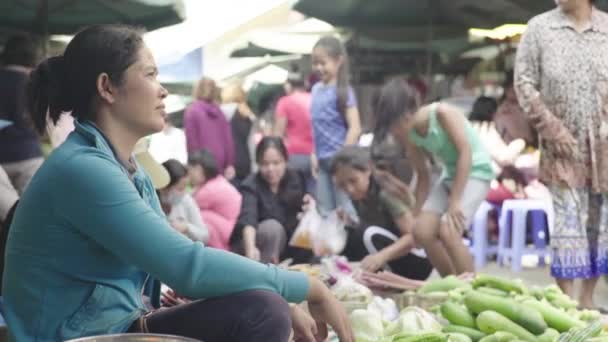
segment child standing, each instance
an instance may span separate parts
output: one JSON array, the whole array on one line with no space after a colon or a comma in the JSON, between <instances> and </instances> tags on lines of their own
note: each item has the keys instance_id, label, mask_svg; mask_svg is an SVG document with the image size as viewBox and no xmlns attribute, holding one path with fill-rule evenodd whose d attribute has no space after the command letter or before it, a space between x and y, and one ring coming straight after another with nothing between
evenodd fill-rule
<instances>
[{"instance_id":1,"label":"child standing","mask_svg":"<svg viewBox=\"0 0 608 342\"><path fill-rule=\"evenodd\" d=\"M352 145L356 143L361 132L359 114L354 93L348 82L348 57L343 45L336 37L328 36L320 39L313 49L312 56L313 68L320 77L320 81L312 87L311 115L315 148L315 155L313 159L313 174L317 174L317 201L320 211L324 215L337 208L343 208L350 217L356 217L347 195L337 189L332 179L330 168L331 158L345 145Z\"/></svg>"},{"instance_id":2,"label":"child standing","mask_svg":"<svg viewBox=\"0 0 608 342\"><path fill-rule=\"evenodd\" d=\"M419 94L404 79L395 79L390 81L382 88L375 112L376 116L375 139L382 139L389 132L407 149L408 154L416 169L417 181L415 193L416 203L414 212L418 213L414 235L416 241L424 247L431 262L442 276L473 271L473 261L468 249L462 242L462 235L480 204L485 199L490 187L490 182L495 178L490 157L469 122L460 111L447 105L436 103L420 106ZM431 189L428 161L429 155L443 163L443 173Z\"/></svg>"}]
</instances>

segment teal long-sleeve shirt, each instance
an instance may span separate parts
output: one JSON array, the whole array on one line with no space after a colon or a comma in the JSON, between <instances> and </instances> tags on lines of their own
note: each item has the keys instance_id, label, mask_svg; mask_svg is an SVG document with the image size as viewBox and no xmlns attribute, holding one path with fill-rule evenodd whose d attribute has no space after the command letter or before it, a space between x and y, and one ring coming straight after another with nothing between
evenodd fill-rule
<instances>
[{"instance_id":1,"label":"teal long-sleeve shirt","mask_svg":"<svg viewBox=\"0 0 608 342\"><path fill-rule=\"evenodd\" d=\"M172 229L163 215L151 181L140 166L132 176L116 158L112 148L101 132L90 122L77 122L75 130L59 148L55 150L32 179L18 206L8 238L3 284L5 315L12 341L55 341L93 335L124 332L145 310L141 297L142 287L149 276L159 279L183 295L193 298L207 298L227 295L253 289L263 289L276 292L292 303L305 300L309 284L305 275L261 264L231 253L206 247L199 242L193 242Z\"/></svg>"}]
</instances>

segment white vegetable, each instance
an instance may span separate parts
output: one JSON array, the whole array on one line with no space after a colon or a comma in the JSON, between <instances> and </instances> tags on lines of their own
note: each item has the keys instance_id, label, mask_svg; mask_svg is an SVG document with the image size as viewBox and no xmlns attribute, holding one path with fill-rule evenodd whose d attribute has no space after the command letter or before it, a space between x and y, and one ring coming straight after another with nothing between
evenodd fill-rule
<instances>
[{"instance_id":1,"label":"white vegetable","mask_svg":"<svg viewBox=\"0 0 608 342\"><path fill-rule=\"evenodd\" d=\"M367 307L368 311L372 311L375 312L382 317L384 321L391 322L395 320L399 317L399 311L397 306L395 302L391 298L384 299L378 296L375 296L372 301Z\"/></svg>"},{"instance_id":2,"label":"white vegetable","mask_svg":"<svg viewBox=\"0 0 608 342\"><path fill-rule=\"evenodd\" d=\"M373 298L373 294L371 290L365 286L356 282L350 277L341 277L338 281L332 288L332 290L338 300L346 302L355 302L370 303Z\"/></svg>"},{"instance_id":3,"label":"white vegetable","mask_svg":"<svg viewBox=\"0 0 608 342\"><path fill-rule=\"evenodd\" d=\"M384 336L384 328L381 316L374 312L360 309L353 311L350 315L351 324L357 342L367 342L376 341Z\"/></svg>"},{"instance_id":4,"label":"white vegetable","mask_svg":"<svg viewBox=\"0 0 608 342\"><path fill-rule=\"evenodd\" d=\"M411 333L434 332L441 332L442 328L440 324L435 319L431 314L420 308L416 307L408 307L401 312L398 320L390 324L386 329L386 335L388 336L397 334L403 332Z\"/></svg>"}]
</instances>

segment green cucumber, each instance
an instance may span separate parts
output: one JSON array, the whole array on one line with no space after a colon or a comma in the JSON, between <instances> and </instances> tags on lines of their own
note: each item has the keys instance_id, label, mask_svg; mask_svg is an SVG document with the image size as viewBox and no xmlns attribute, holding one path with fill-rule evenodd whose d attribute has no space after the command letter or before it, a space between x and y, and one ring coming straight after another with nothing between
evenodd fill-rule
<instances>
[{"instance_id":1,"label":"green cucumber","mask_svg":"<svg viewBox=\"0 0 608 342\"><path fill-rule=\"evenodd\" d=\"M475 291L473 291L466 295L464 301L467 308L474 314L478 314L484 311L495 311L525 328L533 334L542 334L547 328L547 324L544 320L542 315L535 309L516 302L511 299L489 295Z\"/></svg>"},{"instance_id":2,"label":"green cucumber","mask_svg":"<svg viewBox=\"0 0 608 342\"><path fill-rule=\"evenodd\" d=\"M551 292L547 292L545 296L548 301L554 306L558 308L567 309L577 308L579 303L566 295L562 293Z\"/></svg>"},{"instance_id":3,"label":"green cucumber","mask_svg":"<svg viewBox=\"0 0 608 342\"><path fill-rule=\"evenodd\" d=\"M401 338L393 339L393 342L447 342L447 335L439 333L424 333L418 335Z\"/></svg>"},{"instance_id":4,"label":"green cucumber","mask_svg":"<svg viewBox=\"0 0 608 342\"><path fill-rule=\"evenodd\" d=\"M446 302L441 305L441 315L452 324L471 328L475 329L476 327L475 319L473 317L464 306L454 303L450 302Z\"/></svg>"},{"instance_id":5,"label":"green cucumber","mask_svg":"<svg viewBox=\"0 0 608 342\"><path fill-rule=\"evenodd\" d=\"M499 342L498 339L498 337L493 334L492 335L488 335L480 340L479 342Z\"/></svg>"},{"instance_id":6,"label":"green cucumber","mask_svg":"<svg viewBox=\"0 0 608 342\"><path fill-rule=\"evenodd\" d=\"M543 334L538 336L538 341L541 342L555 342L559 339L560 335L558 331L554 329L550 328L548 328Z\"/></svg>"},{"instance_id":7,"label":"green cucumber","mask_svg":"<svg viewBox=\"0 0 608 342\"><path fill-rule=\"evenodd\" d=\"M491 335L489 335L483 338L480 342L511 342L517 339L518 338L514 335L510 333L502 331L499 331Z\"/></svg>"},{"instance_id":8,"label":"green cucumber","mask_svg":"<svg viewBox=\"0 0 608 342\"><path fill-rule=\"evenodd\" d=\"M487 334L493 334L499 331L502 331L510 333L521 339L531 342L537 342L537 337L521 326L510 320L506 317L494 311L485 311L477 316L477 325L481 331Z\"/></svg>"},{"instance_id":9,"label":"green cucumber","mask_svg":"<svg viewBox=\"0 0 608 342\"><path fill-rule=\"evenodd\" d=\"M408 338L416 335L416 333L412 332L400 332L400 333L393 335L390 336L390 341L392 342L399 341L397 340Z\"/></svg>"},{"instance_id":10,"label":"green cucumber","mask_svg":"<svg viewBox=\"0 0 608 342\"><path fill-rule=\"evenodd\" d=\"M532 299L529 299L523 302L523 305L537 310L542 315L548 326L556 330L561 333L569 331L572 328L577 327L581 328L585 327L585 323L552 306L551 304Z\"/></svg>"},{"instance_id":11,"label":"green cucumber","mask_svg":"<svg viewBox=\"0 0 608 342\"><path fill-rule=\"evenodd\" d=\"M466 287L470 286L470 284L461 279L460 279L455 276L451 275L444 278L429 281L424 285L418 289L418 293L446 292L457 288Z\"/></svg>"},{"instance_id":12,"label":"green cucumber","mask_svg":"<svg viewBox=\"0 0 608 342\"><path fill-rule=\"evenodd\" d=\"M539 286L533 286L528 290L530 291L530 295L540 300L544 298L544 289Z\"/></svg>"},{"instance_id":13,"label":"green cucumber","mask_svg":"<svg viewBox=\"0 0 608 342\"><path fill-rule=\"evenodd\" d=\"M475 289L478 291L482 293L496 296L501 297L508 297L509 293L502 290L486 286L482 286Z\"/></svg>"},{"instance_id":14,"label":"green cucumber","mask_svg":"<svg viewBox=\"0 0 608 342\"><path fill-rule=\"evenodd\" d=\"M478 274L472 283L474 288L485 286L501 290L507 292L507 293L514 292L521 294L526 294L528 291L520 281L516 280L510 280L494 276L483 274Z\"/></svg>"},{"instance_id":15,"label":"green cucumber","mask_svg":"<svg viewBox=\"0 0 608 342\"><path fill-rule=\"evenodd\" d=\"M487 335L478 330L466 327L454 325L448 325L443 328L443 332L448 333L460 333L466 335L471 338L473 342L475 342L479 341Z\"/></svg>"},{"instance_id":16,"label":"green cucumber","mask_svg":"<svg viewBox=\"0 0 608 342\"><path fill-rule=\"evenodd\" d=\"M497 331L497 332L492 335L497 336L498 342L510 342L518 339L517 336L516 336L511 333L503 331Z\"/></svg>"},{"instance_id":17,"label":"green cucumber","mask_svg":"<svg viewBox=\"0 0 608 342\"><path fill-rule=\"evenodd\" d=\"M472 339L468 336L464 334L460 333L449 333L447 334L448 338L448 342L472 342Z\"/></svg>"},{"instance_id":18,"label":"green cucumber","mask_svg":"<svg viewBox=\"0 0 608 342\"><path fill-rule=\"evenodd\" d=\"M583 310L580 314L580 315L579 319L583 321L588 322L594 321L601 318L602 316L600 312L596 310Z\"/></svg>"}]
</instances>

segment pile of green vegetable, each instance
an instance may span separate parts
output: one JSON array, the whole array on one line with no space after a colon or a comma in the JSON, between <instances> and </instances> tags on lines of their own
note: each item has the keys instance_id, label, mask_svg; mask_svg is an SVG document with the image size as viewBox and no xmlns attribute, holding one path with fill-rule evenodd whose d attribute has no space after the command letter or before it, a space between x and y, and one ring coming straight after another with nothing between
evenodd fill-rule
<instances>
[{"instance_id":1,"label":"pile of green vegetable","mask_svg":"<svg viewBox=\"0 0 608 342\"><path fill-rule=\"evenodd\" d=\"M512 341L549 342L608 341L608 333L603 332L600 312L587 310L576 310L577 302L565 295L556 285L544 288L536 287L527 288L521 280L512 280L486 275L478 275L471 283L453 277L449 277L429 282L418 290L419 294L429 294L446 295L449 299L430 311L440 314L448 324L442 329L445 334L456 334L461 339L463 334L468 338L454 341L507 342ZM448 338L444 335L444 342ZM436 339L427 341L441 341Z\"/></svg>"}]
</instances>

